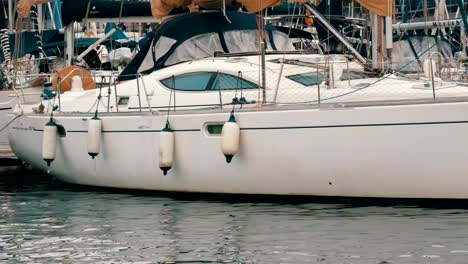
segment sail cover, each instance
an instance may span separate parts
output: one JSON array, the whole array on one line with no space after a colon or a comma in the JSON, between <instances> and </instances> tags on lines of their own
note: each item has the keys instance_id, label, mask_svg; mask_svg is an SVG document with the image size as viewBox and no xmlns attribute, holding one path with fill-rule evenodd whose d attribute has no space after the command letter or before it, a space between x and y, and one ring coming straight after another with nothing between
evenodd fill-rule
<instances>
[{"instance_id":1,"label":"sail cover","mask_svg":"<svg viewBox=\"0 0 468 264\"><path fill-rule=\"evenodd\" d=\"M283 0L151 0L152 13L155 18L161 18L168 15L173 9L184 6L187 6L191 4L194 4L206 9L221 9L224 5L233 4L237 4L243 6L250 12L258 12L266 8L282 4ZM309 0L290 0L287 2L297 2L302 3L309 2Z\"/></svg>"},{"instance_id":2,"label":"sail cover","mask_svg":"<svg viewBox=\"0 0 468 264\"><path fill-rule=\"evenodd\" d=\"M393 11L393 7L392 4L393 0L357 0L361 5L373 13L374 13L380 16L392 16Z\"/></svg>"},{"instance_id":3,"label":"sail cover","mask_svg":"<svg viewBox=\"0 0 468 264\"><path fill-rule=\"evenodd\" d=\"M126 0L122 2L124 3L123 14L124 17L135 16L152 16L156 18L161 18L170 14L173 9L194 4L206 9L219 9L228 4L237 4L245 7L250 12L258 12L266 8L282 4L283 0ZM94 0L91 4L88 17L96 17L103 18L118 17L120 13L121 0ZM63 0L63 9L64 24L67 25L74 20L79 21L86 16L88 3L90 1L76 0ZM28 17L30 8L34 5L52 1L50 0L20 0L18 4L18 12L21 17ZM293 2L304 3L310 0L288 0L288 2ZM368 1L360 0L364 2L380 2L376 0Z\"/></svg>"},{"instance_id":4,"label":"sail cover","mask_svg":"<svg viewBox=\"0 0 468 264\"><path fill-rule=\"evenodd\" d=\"M31 7L38 4L50 2L50 0L20 0L17 5L17 11L20 17L26 18L24 17L29 17Z\"/></svg>"},{"instance_id":5,"label":"sail cover","mask_svg":"<svg viewBox=\"0 0 468 264\"><path fill-rule=\"evenodd\" d=\"M211 11L212 12L189 13L178 15L165 20L155 31L150 33L146 38L145 44L140 45L140 51L122 73L119 77L119 81L134 79L138 73L147 74L159 69L186 61L212 57L219 52L229 53L252 52L258 52L259 36L257 18L255 14L240 12L227 12L228 19L219 11ZM287 35L268 24L264 35L267 41L267 50L294 50ZM187 30L187 25L190 25L190 30Z\"/></svg>"}]
</instances>

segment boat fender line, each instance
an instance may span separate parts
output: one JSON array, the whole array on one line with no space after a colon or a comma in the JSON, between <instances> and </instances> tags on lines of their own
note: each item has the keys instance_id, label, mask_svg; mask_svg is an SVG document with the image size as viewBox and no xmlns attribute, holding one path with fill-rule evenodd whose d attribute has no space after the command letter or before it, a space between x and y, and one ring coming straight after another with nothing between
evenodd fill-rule
<instances>
[{"instance_id":1,"label":"boat fender line","mask_svg":"<svg viewBox=\"0 0 468 264\"><path fill-rule=\"evenodd\" d=\"M51 117L49 122L44 126L43 139L42 150L42 154L43 160L48 164L46 165L50 167L51 163L55 160L56 154L57 134L58 128L56 123L54 122L52 117Z\"/></svg>"},{"instance_id":2,"label":"boat fender line","mask_svg":"<svg viewBox=\"0 0 468 264\"><path fill-rule=\"evenodd\" d=\"M222 140L222 151L226 159L226 163L230 163L235 154L238 152L240 143L240 128L236 120L234 115L234 111L232 111L228 121L224 123L221 134Z\"/></svg>"},{"instance_id":3,"label":"boat fender line","mask_svg":"<svg viewBox=\"0 0 468 264\"><path fill-rule=\"evenodd\" d=\"M168 120L164 129L160 132L159 145L159 166L165 176L167 172L172 168L174 160L174 149L175 137L174 132L171 128Z\"/></svg>"},{"instance_id":4,"label":"boat fender line","mask_svg":"<svg viewBox=\"0 0 468 264\"><path fill-rule=\"evenodd\" d=\"M96 159L94 158L99 155L100 151L101 144L102 130L102 121L96 114L93 118L88 121L87 145L87 150L92 159Z\"/></svg>"}]
</instances>

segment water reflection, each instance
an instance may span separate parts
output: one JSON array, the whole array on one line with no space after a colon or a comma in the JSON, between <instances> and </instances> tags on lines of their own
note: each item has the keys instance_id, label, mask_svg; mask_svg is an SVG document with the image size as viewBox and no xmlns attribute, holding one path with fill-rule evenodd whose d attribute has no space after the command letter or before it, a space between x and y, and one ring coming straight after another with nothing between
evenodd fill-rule
<instances>
[{"instance_id":1,"label":"water reflection","mask_svg":"<svg viewBox=\"0 0 468 264\"><path fill-rule=\"evenodd\" d=\"M0 262L19 263L112 263L120 262L143 263L464 263L468 256L468 213L463 205L441 208L402 204L376 204L370 201L329 201L325 203L295 202L286 204L261 202L229 202L212 199L170 197L152 193L133 193L126 191L111 192L107 191L72 187L49 178L22 171L13 170L2 173L0 179Z\"/></svg>"}]
</instances>

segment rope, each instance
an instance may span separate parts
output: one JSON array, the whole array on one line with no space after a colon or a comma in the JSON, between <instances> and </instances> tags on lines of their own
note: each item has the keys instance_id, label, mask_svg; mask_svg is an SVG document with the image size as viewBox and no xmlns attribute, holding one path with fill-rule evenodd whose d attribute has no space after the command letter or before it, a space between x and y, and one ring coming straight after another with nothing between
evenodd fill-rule
<instances>
[{"instance_id":1,"label":"rope","mask_svg":"<svg viewBox=\"0 0 468 264\"><path fill-rule=\"evenodd\" d=\"M22 25L20 17L18 17L16 21L16 27L15 40L16 40L14 53L13 56L13 66L17 61L19 57L20 53L20 50L22 50L23 41L22 36ZM17 79L17 68L19 67L13 67L13 72L12 89L18 99L18 104L21 114L23 111L20 96L17 91L16 89ZM24 100L25 98L24 92L21 88L21 92L22 94Z\"/></svg>"},{"instance_id":2,"label":"rope","mask_svg":"<svg viewBox=\"0 0 468 264\"><path fill-rule=\"evenodd\" d=\"M172 76L172 86L173 86L170 92L170 96L169 101L168 110L166 120L166 125L169 125L170 107L171 109L172 99L172 94L175 93L175 76ZM174 112L175 110L175 104L174 106Z\"/></svg>"},{"instance_id":3,"label":"rope","mask_svg":"<svg viewBox=\"0 0 468 264\"><path fill-rule=\"evenodd\" d=\"M105 107L104 103L102 101L102 84L101 82L99 90L99 94L97 98L97 103L95 112L95 116L93 117L97 118L98 114L99 102L101 102L104 106Z\"/></svg>"},{"instance_id":4,"label":"rope","mask_svg":"<svg viewBox=\"0 0 468 264\"><path fill-rule=\"evenodd\" d=\"M18 115L14 117L16 118L14 118L9 122L2 128L0 129L0 133L2 132L7 128L17 119L21 116L23 115L21 114Z\"/></svg>"}]
</instances>

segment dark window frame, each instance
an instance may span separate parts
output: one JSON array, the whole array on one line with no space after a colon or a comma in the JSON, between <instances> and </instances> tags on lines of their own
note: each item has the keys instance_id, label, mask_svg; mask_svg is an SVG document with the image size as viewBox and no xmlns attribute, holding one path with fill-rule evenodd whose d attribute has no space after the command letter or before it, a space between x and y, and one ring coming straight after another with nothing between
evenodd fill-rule
<instances>
[{"instance_id":1,"label":"dark window frame","mask_svg":"<svg viewBox=\"0 0 468 264\"><path fill-rule=\"evenodd\" d=\"M205 87L204 90L196 89L181 89L176 87L172 87L173 76L159 80L160 83L165 87L176 91L195 92L206 92L219 91L220 89L213 87L215 82L217 81L218 75L223 75L235 78L240 78L240 82L248 84L248 86L242 85L242 87L226 88L222 88L221 87L221 91L226 91L240 89L246 89L250 90L254 89L258 89L258 85L255 83L245 79L228 73L220 72L201 71L199 72L193 72L185 73L175 76L176 81L175 82L177 87L177 77L184 77L192 75L203 74L211 74L210 78Z\"/></svg>"}]
</instances>

